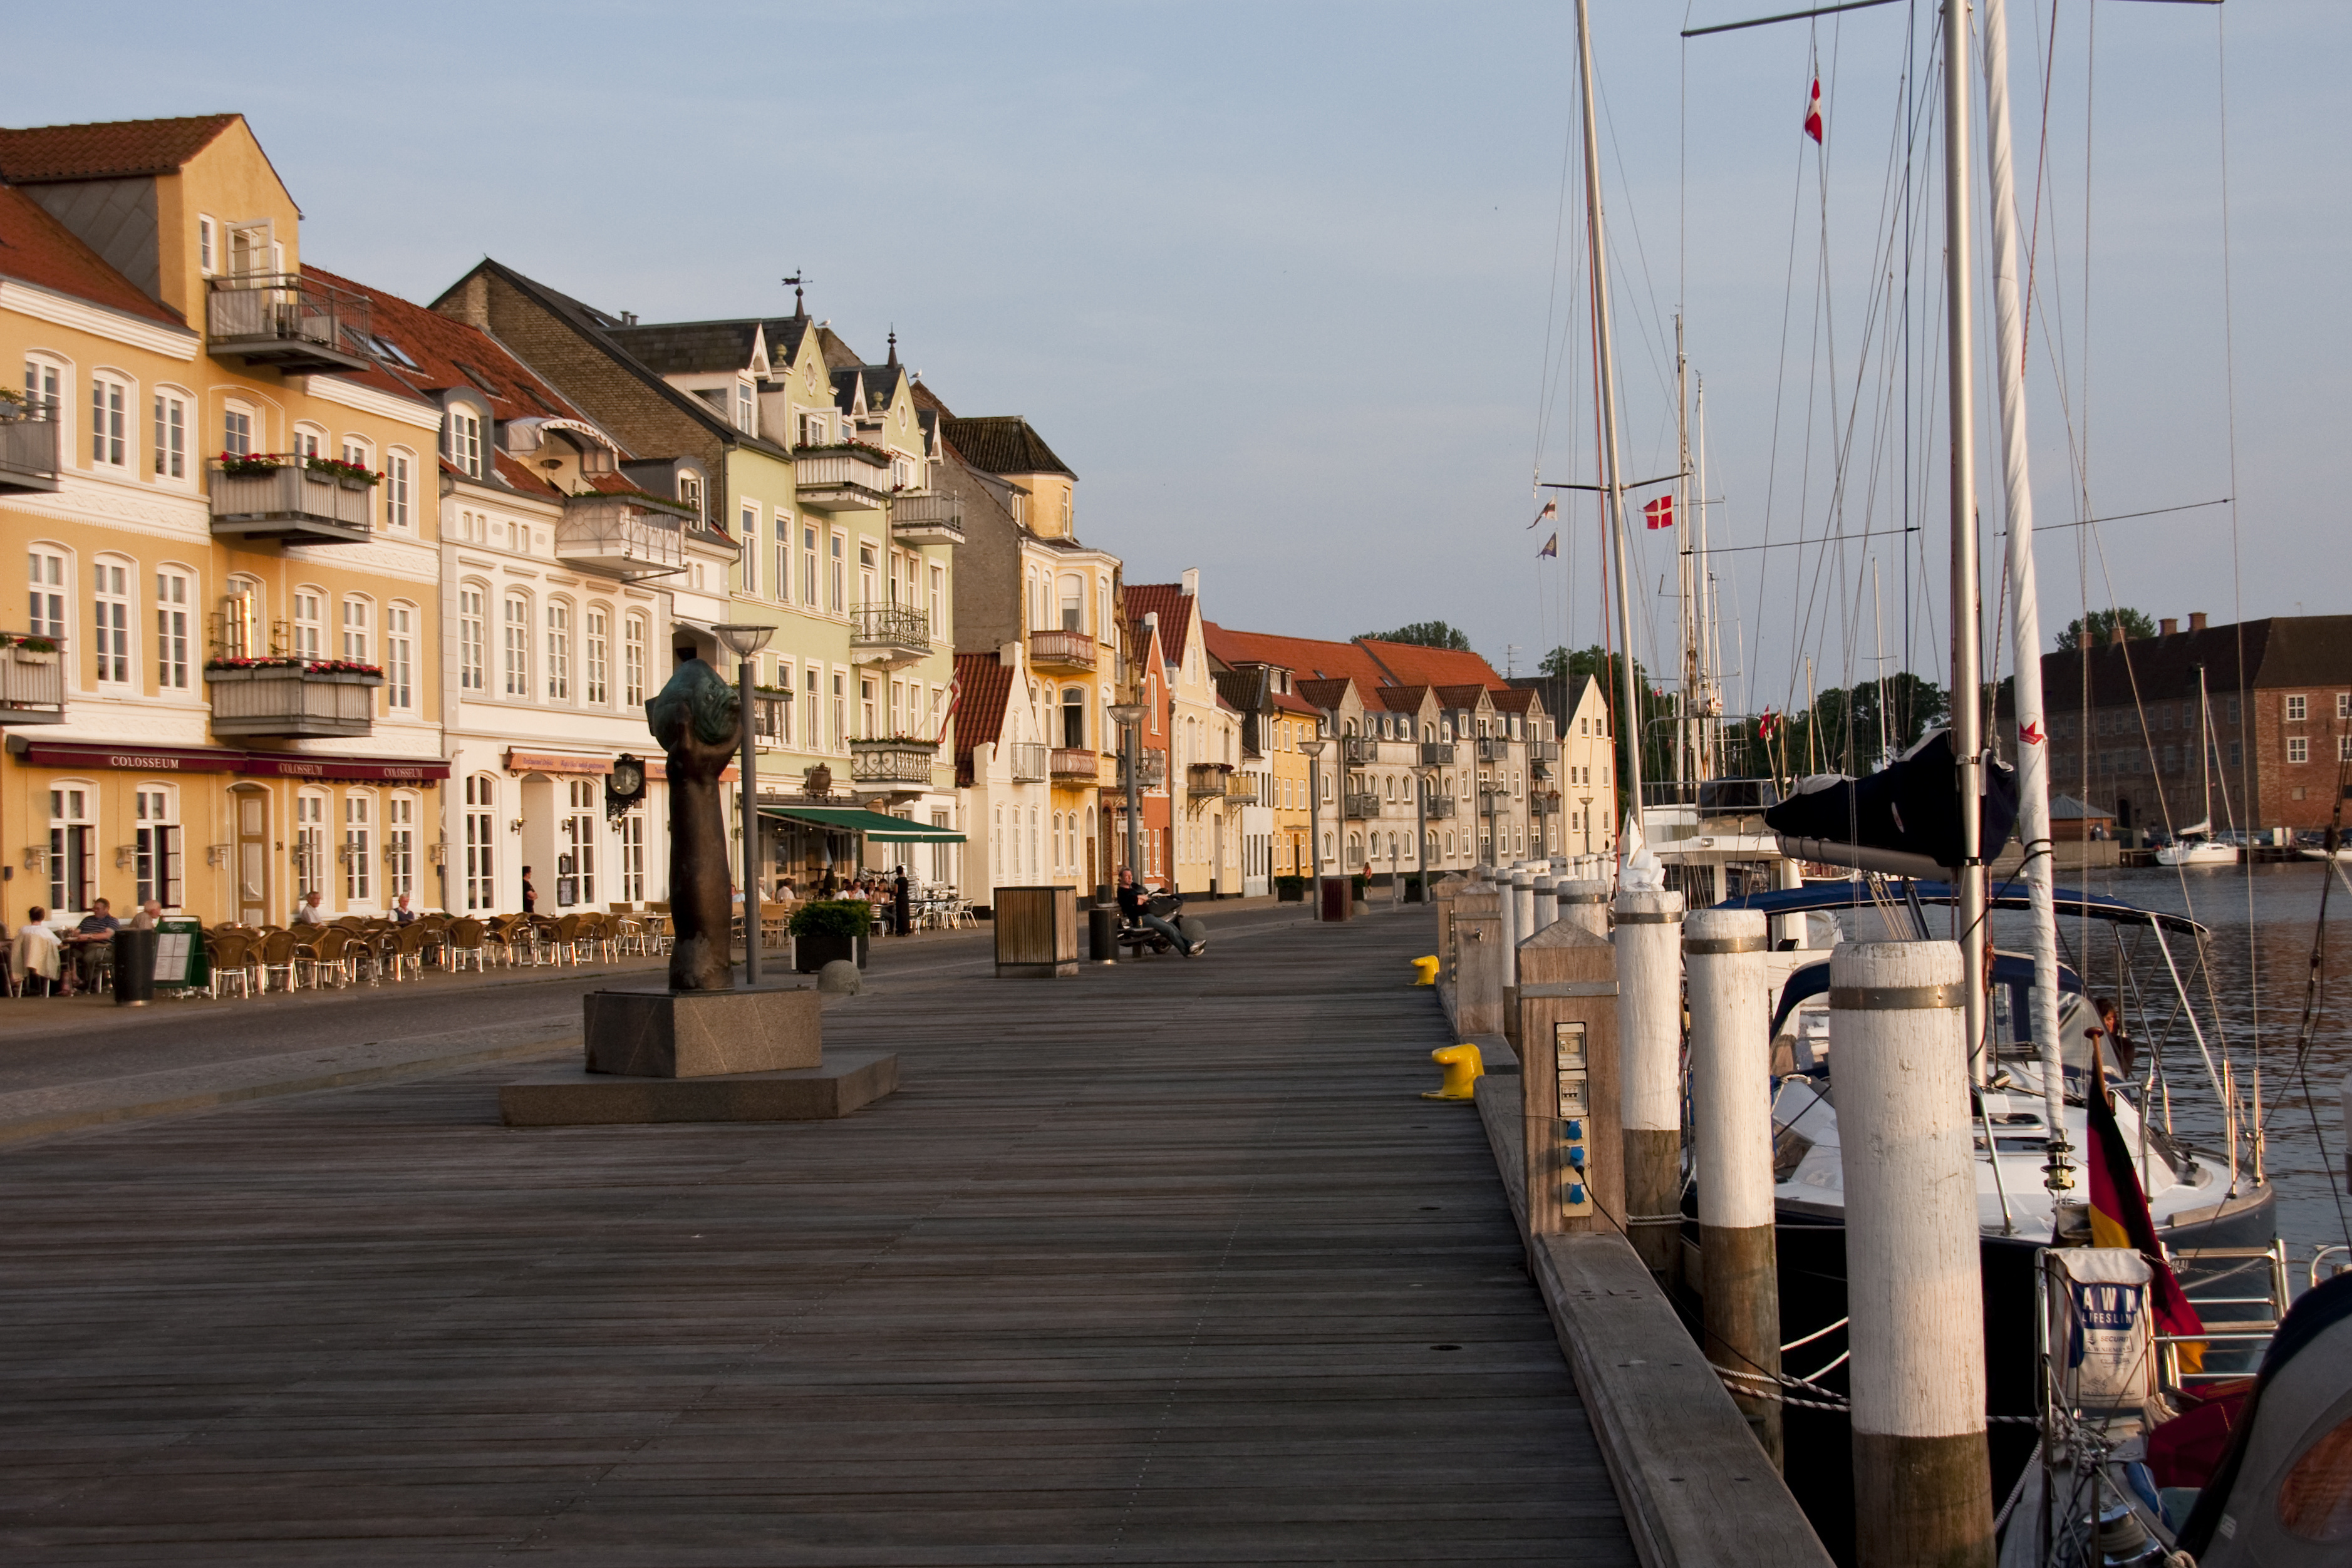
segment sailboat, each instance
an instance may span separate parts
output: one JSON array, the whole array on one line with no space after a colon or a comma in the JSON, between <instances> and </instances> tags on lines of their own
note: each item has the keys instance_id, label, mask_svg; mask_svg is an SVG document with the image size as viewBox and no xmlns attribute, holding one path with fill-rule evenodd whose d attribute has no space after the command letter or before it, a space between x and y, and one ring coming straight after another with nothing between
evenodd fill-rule
<instances>
[{"instance_id":1,"label":"sailboat","mask_svg":"<svg viewBox=\"0 0 2352 1568\"><path fill-rule=\"evenodd\" d=\"M2198 665L2199 695L2199 752L2204 814L2199 822L2179 830L2174 836L2174 841L2159 848L2157 853L2158 864L2172 867L2236 864L2239 857L2235 845L2214 839L2212 827L2210 726L2210 705L2204 666Z\"/></svg>"}]
</instances>

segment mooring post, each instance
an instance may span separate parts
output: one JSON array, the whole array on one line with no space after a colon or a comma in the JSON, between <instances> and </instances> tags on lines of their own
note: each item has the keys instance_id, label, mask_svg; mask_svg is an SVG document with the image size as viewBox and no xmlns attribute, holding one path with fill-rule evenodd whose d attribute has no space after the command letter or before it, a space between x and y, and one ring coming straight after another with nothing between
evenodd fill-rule
<instances>
[{"instance_id":1,"label":"mooring post","mask_svg":"<svg viewBox=\"0 0 2352 1568\"><path fill-rule=\"evenodd\" d=\"M1867 1568L1991 1568L1995 1554L1988 1448L1979 1228L1964 1015L1967 992L1960 948L1950 941L1843 943L1832 954L1831 1027L1844 1199L1857 1561Z\"/></svg>"},{"instance_id":2,"label":"mooring post","mask_svg":"<svg viewBox=\"0 0 2352 1568\"><path fill-rule=\"evenodd\" d=\"M1625 891L1615 899L1615 939L1620 992L1619 1020L1627 1237L1661 1285L1672 1285L1680 1239L1681 1121L1680 1109L1681 991L1679 942L1684 904L1680 893Z\"/></svg>"},{"instance_id":3,"label":"mooring post","mask_svg":"<svg viewBox=\"0 0 2352 1568\"><path fill-rule=\"evenodd\" d=\"M1610 936L1608 908L1610 897L1607 883L1591 879L1565 879L1556 883L1555 891L1559 919L1575 922L1589 934L1606 939Z\"/></svg>"},{"instance_id":4,"label":"mooring post","mask_svg":"<svg viewBox=\"0 0 2352 1568\"><path fill-rule=\"evenodd\" d=\"M1555 893L1555 880L1548 872L1535 875L1532 880L1532 897L1528 929L1522 936L1522 940L1545 929L1558 919L1558 907Z\"/></svg>"},{"instance_id":5,"label":"mooring post","mask_svg":"<svg viewBox=\"0 0 2352 1568\"><path fill-rule=\"evenodd\" d=\"M1711 1364L1744 1377L1727 1383L1735 1401L1776 1466L1783 1461L1781 1404L1770 1380L1780 1370L1770 1095L1769 990L1763 956L1768 945L1767 918L1758 911L1709 909L1692 912L1684 922L1682 948L1687 971L1694 1145L1696 1166L1705 1346Z\"/></svg>"}]
</instances>

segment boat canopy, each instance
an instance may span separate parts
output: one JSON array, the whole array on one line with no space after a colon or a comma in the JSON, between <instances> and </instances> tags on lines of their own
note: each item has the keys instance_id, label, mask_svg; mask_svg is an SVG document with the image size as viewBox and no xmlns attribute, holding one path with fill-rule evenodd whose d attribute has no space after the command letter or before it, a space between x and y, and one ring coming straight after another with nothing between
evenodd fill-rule
<instances>
[{"instance_id":1,"label":"boat canopy","mask_svg":"<svg viewBox=\"0 0 2352 1568\"><path fill-rule=\"evenodd\" d=\"M1790 1013L1804 1001L1831 990L1831 965L1825 961L1794 969L1784 987L1775 1011L1769 1034L1776 1037ZM2006 953L1996 954L1993 981L1995 987L2031 988L2034 976L2034 964L2030 956ZM2084 988L2079 977L2070 966L2059 965L2059 988L2062 994L2083 994Z\"/></svg>"},{"instance_id":2,"label":"boat canopy","mask_svg":"<svg viewBox=\"0 0 2352 1568\"><path fill-rule=\"evenodd\" d=\"M1716 908L1759 910L1769 916L1876 906L1904 902L1902 887L1856 880L1809 883L1800 888L1761 892L1725 901ZM2058 887L2053 894L2059 915L2101 919L2123 925L2150 925L2202 937L2206 928L2186 915L2134 905L2118 899ZM2023 912L2031 909L2024 883L2012 880L1990 883L1987 901L1991 909ZM1916 880L1907 883L1908 893L1923 904L1949 905L1957 896L1949 884L1940 881Z\"/></svg>"}]
</instances>

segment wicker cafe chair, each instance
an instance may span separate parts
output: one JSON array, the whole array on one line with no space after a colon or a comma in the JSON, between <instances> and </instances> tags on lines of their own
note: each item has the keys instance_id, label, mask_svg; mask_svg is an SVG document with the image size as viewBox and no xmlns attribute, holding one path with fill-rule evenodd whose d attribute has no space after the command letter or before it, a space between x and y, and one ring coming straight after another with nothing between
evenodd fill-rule
<instances>
[{"instance_id":1,"label":"wicker cafe chair","mask_svg":"<svg viewBox=\"0 0 2352 1568\"><path fill-rule=\"evenodd\" d=\"M346 928L330 925L320 929L307 946L298 944L295 962L299 973L307 973L310 984L315 988L331 983L339 988L350 983L352 976L351 965L345 950L354 935Z\"/></svg>"},{"instance_id":2,"label":"wicker cafe chair","mask_svg":"<svg viewBox=\"0 0 2352 1568\"><path fill-rule=\"evenodd\" d=\"M298 944L295 935L290 929L272 928L262 936L259 950L259 966L263 993L268 992L272 976L283 974L286 990L290 992L296 988Z\"/></svg>"},{"instance_id":3,"label":"wicker cafe chair","mask_svg":"<svg viewBox=\"0 0 2352 1568\"><path fill-rule=\"evenodd\" d=\"M205 950L211 977L208 991L215 1000L232 986L248 999L254 993L258 971L253 956L253 940L247 936L236 933L225 932L205 935Z\"/></svg>"},{"instance_id":4,"label":"wicker cafe chair","mask_svg":"<svg viewBox=\"0 0 2352 1568\"><path fill-rule=\"evenodd\" d=\"M554 962L576 965L580 962L580 948L583 941L583 915L575 913L564 915L555 921L552 932L551 950Z\"/></svg>"},{"instance_id":5,"label":"wicker cafe chair","mask_svg":"<svg viewBox=\"0 0 2352 1568\"><path fill-rule=\"evenodd\" d=\"M483 921L468 917L452 921L446 933L445 961L452 973L460 971L469 961L478 973L486 972L486 965L491 944Z\"/></svg>"}]
</instances>

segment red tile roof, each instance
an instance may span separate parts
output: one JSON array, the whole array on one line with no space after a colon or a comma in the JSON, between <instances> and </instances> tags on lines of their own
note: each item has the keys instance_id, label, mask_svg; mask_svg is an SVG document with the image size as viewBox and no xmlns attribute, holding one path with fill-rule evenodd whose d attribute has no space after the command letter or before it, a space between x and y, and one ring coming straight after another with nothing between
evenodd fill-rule
<instances>
[{"instance_id":1,"label":"red tile roof","mask_svg":"<svg viewBox=\"0 0 2352 1568\"><path fill-rule=\"evenodd\" d=\"M234 112L190 117L20 128L0 128L0 179L12 184L156 175L177 171L241 117Z\"/></svg>"},{"instance_id":2,"label":"red tile roof","mask_svg":"<svg viewBox=\"0 0 2352 1568\"><path fill-rule=\"evenodd\" d=\"M1319 710L1334 710L1343 703L1349 682L1347 676L1334 678L1301 680L1296 683L1299 694Z\"/></svg>"},{"instance_id":3,"label":"red tile roof","mask_svg":"<svg viewBox=\"0 0 2352 1568\"><path fill-rule=\"evenodd\" d=\"M1442 707L1458 709L1475 709L1482 694L1492 695L1490 689L1481 685L1441 685L1436 688Z\"/></svg>"},{"instance_id":4,"label":"red tile roof","mask_svg":"<svg viewBox=\"0 0 2352 1568\"><path fill-rule=\"evenodd\" d=\"M960 695L954 720L954 758L960 784L972 783L972 749L976 743L999 743L1014 672L994 653L959 653L953 657Z\"/></svg>"},{"instance_id":5,"label":"red tile roof","mask_svg":"<svg viewBox=\"0 0 2352 1568\"><path fill-rule=\"evenodd\" d=\"M1160 584L1141 585L1129 583L1124 589L1129 617L1139 627L1146 614L1157 614L1165 662L1181 664L1186 656L1191 619L1191 598L1183 592L1181 584Z\"/></svg>"},{"instance_id":6,"label":"red tile roof","mask_svg":"<svg viewBox=\"0 0 2352 1568\"><path fill-rule=\"evenodd\" d=\"M1382 684L1384 673L1357 644L1234 630L1203 621L1203 640L1212 654L1229 664L1262 663L1286 668L1301 678L1352 678L1364 689Z\"/></svg>"},{"instance_id":7,"label":"red tile roof","mask_svg":"<svg viewBox=\"0 0 2352 1568\"><path fill-rule=\"evenodd\" d=\"M1380 665L1387 678L1395 684L1441 685L1475 683L1492 689L1507 689L1507 683L1482 656L1473 652L1433 648L1416 644L1360 638L1355 644Z\"/></svg>"},{"instance_id":8,"label":"red tile roof","mask_svg":"<svg viewBox=\"0 0 2352 1568\"><path fill-rule=\"evenodd\" d=\"M1491 692L1492 700L1496 710L1501 712L1525 714L1540 706L1538 692L1531 688L1507 687Z\"/></svg>"},{"instance_id":9,"label":"red tile roof","mask_svg":"<svg viewBox=\"0 0 2352 1568\"><path fill-rule=\"evenodd\" d=\"M1417 713L1431 688L1422 685L1408 686L1390 686L1375 688L1372 694L1386 711L1397 713Z\"/></svg>"},{"instance_id":10,"label":"red tile roof","mask_svg":"<svg viewBox=\"0 0 2352 1568\"><path fill-rule=\"evenodd\" d=\"M1302 716L1317 716L1322 711L1295 693L1277 692L1273 694L1270 700L1273 706L1279 710Z\"/></svg>"},{"instance_id":11,"label":"red tile roof","mask_svg":"<svg viewBox=\"0 0 2352 1568\"><path fill-rule=\"evenodd\" d=\"M0 275L114 309L177 327L185 325L180 318L137 287L23 193L0 184Z\"/></svg>"}]
</instances>

